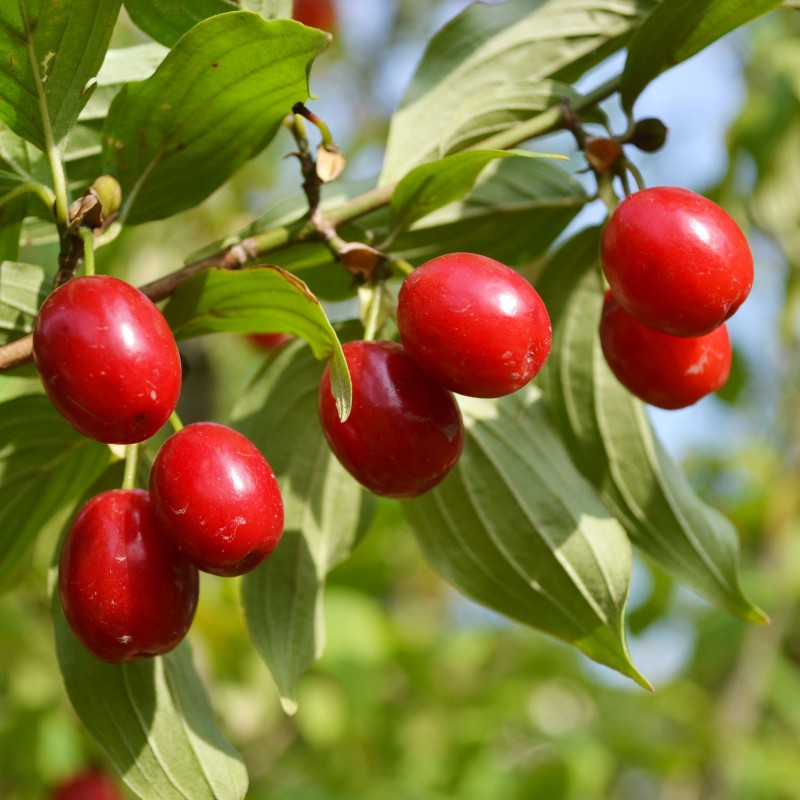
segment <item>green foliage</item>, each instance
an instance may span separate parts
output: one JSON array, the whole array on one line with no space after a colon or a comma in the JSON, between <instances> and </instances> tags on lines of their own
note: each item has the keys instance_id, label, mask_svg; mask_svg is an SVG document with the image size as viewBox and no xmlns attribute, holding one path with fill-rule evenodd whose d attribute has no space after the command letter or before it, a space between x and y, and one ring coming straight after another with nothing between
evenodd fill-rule
<instances>
[{"instance_id":1,"label":"green foliage","mask_svg":"<svg viewBox=\"0 0 800 800\"><path fill-rule=\"evenodd\" d=\"M348 557L370 523L375 500L347 474L330 452L319 424L309 424L316 412L320 368L297 343L281 350L256 378L233 410L232 424L268 453L271 465L279 476L285 506L285 531L276 553L243 580L243 604L253 641L269 667L280 692L284 708L291 713L296 709L295 685L299 677L309 669L324 650L323 593L327 573Z\"/></svg>"},{"instance_id":2,"label":"green foliage","mask_svg":"<svg viewBox=\"0 0 800 800\"><path fill-rule=\"evenodd\" d=\"M583 136L615 118L605 99L616 95L626 113L658 74L779 5L778 0L518 0L471 4L430 39L398 109L387 119L369 116L386 104L362 96L381 49L336 47L317 65L330 36L290 20L291 0L124 0L132 25L119 21L119 0L9 0L0 11L0 365L30 361L25 338L53 281L80 269L93 243L99 269L124 277L159 298L185 358L184 421L215 414L243 432L263 451L281 483L287 527L276 553L239 582L205 576L192 642L163 657L120 666L98 662L76 642L54 597L45 602L45 573L58 557L57 542L82 499L122 480L118 449L83 439L63 422L34 384L32 365L0 379L0 590L0 640L0 797L42 800L51 784L93 759L111 764L139 798L329 800L353 797L482 800L642 800L670 795L707 800L794 796L797 770L775 766L800 744L791 698L800 696L797 632L796 383L797 236L800 117L796 16L781 10L754 24L748 100L730 134L731 166L714 194L734 215L774 238L789 264L778 340L785 372L752 362L747 347L738 351L739 381L726 409L746 426L767 407L775 426L746 449L691 461L688 475L667 455L641 405L616 382L603 361L597 334L603 291L596 227L564 233L585 205L610 196L611 176L598 175L598 193L576 178L583 157L563 165L536 157L561 145L535 139L561 129ZM483 253L521 270L539 288L553 319L553 353L537 384L500 401L459 398L468 437L460 463L438 488L410 502L377 501L356 483L331 454L315 415L322 360L331 359L333 390L343 419L356 402L339 340L363 336L364 297L381 297L382 336L393 338L392 312L402 270L454 250ZM289 115L310 97L311 70L330 69L315 88L353 128L344 155L362 166L385 154L378 178L321 186L313 173L318 120ZM66 211L102 172L120 180L122 212L90 231ZM587 91L573 86L604 58L628 46L624 71ZM288 331L297 340L259 359L241 334ZM395 21L400 41L429 9L421 0L402 0ZM276 163L287 150L299 157L302 173L276 187ZM665 678L644 642L686 656ZM142 487L161 435L142 447L137 482ZM589 659L627 677L624 689ZM690 587L714 607L676 589ZM280 152L262 152L280 136Z\"/></svg>"},{"instance_id":3,"label":"green foliage","mask_svg":"<svg viewBox=\"0 0 800 800\"><path fill-rule=\"evenodd\" d=\"M103 131L104 168L118 177L126 200L122 212L130 225L167 217L199 203L229 178L238 167L261 151L274 137L288 108L308 98L307 74L311 62L327 41L324 34L289 20L268 22L253 12L232 12L200 22L175 45L153 75L143 82L126 84L112 102Z\"/></svg>"}]
</instances>

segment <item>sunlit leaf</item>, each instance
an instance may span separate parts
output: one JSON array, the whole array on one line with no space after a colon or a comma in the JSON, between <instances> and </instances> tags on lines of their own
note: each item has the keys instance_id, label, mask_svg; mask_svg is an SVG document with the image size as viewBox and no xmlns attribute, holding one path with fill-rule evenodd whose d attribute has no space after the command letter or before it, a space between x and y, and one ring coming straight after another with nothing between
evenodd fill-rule
<instances>
[{"instance_id":1,"label":"sunlit leaf","mask_svg":"<svg viewBox=\"0 0 800 800\"><path fill-rule=\"evenodd\" d=\"M588 229L569 241L551 259L538 287L548 307L554 327L553 348L544 373L546 398L562 428L564 439L577 466L597 488L608 507L624 525L635 544L665 571L718 605L753 622L764 622L765 616L741 592L738 573L739 543L735 529L721 514L701 501L654 435L643 406L618 383L604 361L597 333L602 306L603 286L599 263L599 229Z\"/></svg>"},{"instance_id":2,"label":"sunlit leaf","mask_svg":"<svg viewBox=\"0 0 800 800\"><path fill-rule=\"evenodd\" d=\"M203 686L193 666L189 646L185 642L166 656L144 659L121 665L103 663L88 653L73 635L66 622L56 592L53 604L57 655L67 692L78 717L121 774L124 781L142 800L243 800L248 786L247 773L243 763L218 730Z\"/></svg>"},{"instance_id":3,"label":"sunlit leaf","mask_svg":"<svg viewBox=\"0 0 800 800\"><path fill-rule=\"evenodd\" d=\"M44 151L49 134L57 144L66 136L88 98L89 83L101 66L122 0L9 0L0 4L0 51L4 68L0 69L0 119L21 137Z\"/></svg>"},{"instance_id":4,"label":"sunlit leaf","mask_svg":"<svg viewBox=\"0 0 800 800\"><path fill-rule=\"evenodd\" d=\"M122 214L132 224L166 217L198 204L271 141L294 104L309 97L307 76L312 61L328 40L324 33L289 20L266 21L253 12L231 12L203 20L182 37L149 79L124 86L111 105L103 134L105 170L118 176L125 197Z\"/></svg>"},{"instance_id":5,"label":"sunlit leaf","mask_svg":"<svg viewBox=\"0 0 800 800\"><path fill-rule=\"evenodd\" d=\"M342 420L349 415L352 389L349 374L338 337L318 300L301 280L280 268L269 266L258 266L239 270L207 270L182 283L173 294L163 312L178 339L219 332L260 333L289 333L305 339L318 359L331 358L331 385Z\"/></svg>"},{"instance_id":6,"label":"sunlit leaf","mask_svg":"<svg viewBox=\"0 0 800 800\"><path fill-rule=\"evenodd\" d=\"M613 668L644 686L649 685L633 666L625 644L624 611L629 592L632 563L630 545L622 527L610 515L588 482L577 472L552 426L537 388L530 386L498 401L460 398L467 436L464 451L456 467L436 489L402 505L429 562L467 596L503 614L573 644L595 660Z\"/></svg>"}]
</instances>

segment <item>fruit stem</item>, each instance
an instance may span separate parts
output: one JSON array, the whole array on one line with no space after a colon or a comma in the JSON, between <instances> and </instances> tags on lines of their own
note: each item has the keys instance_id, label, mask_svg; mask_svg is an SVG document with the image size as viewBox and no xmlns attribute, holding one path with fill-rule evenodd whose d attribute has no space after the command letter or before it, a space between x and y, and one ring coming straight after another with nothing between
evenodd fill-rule
<instances>
[{"instance_id":1,"label":"fruit stem","mask_svg":"<svg viewBox=\"0 0 800 800\"><path fill-rule=\"evenodd\" d=\"M173 412L169 420L174 432L177 432L183 429L184 426L177 413L178 412Z\"/></svg>"},{"instance_id":2,"label":"fruit stem","mask_svg":"<svg viewBox=\"0 0 800 800\"><path fill-rule=\"evenodd\" d=\"M123 479L122 488L128 490L136 488L136 478L138 463L139 443L126 445L125 465Z\"/></svg>"},{"instance_id":3,"label":"fruit stem","mask_svg":"<svg viewBox=\"0 0 800 800\"><path fill-rule=\"evenodd\" d=\"M82 227L78 229L78 233L83 243L83 251L84 273L87 277L95 275L94 240L94 233L90 229Z\"/></svg>"},{"instance_id":4,"label":"fruit stem","mask_svg":"<svg viewBox=\"0 0 800 800\"><path fill-rule=\"evenodd\" d=\"M383 281L376 281L369 288L369 295L367 301L365 324L365 330L363 338L366 341L371 341L375 339L381 325L381 311L384 289L384 285Z\"/></svg>"}]
</instances>

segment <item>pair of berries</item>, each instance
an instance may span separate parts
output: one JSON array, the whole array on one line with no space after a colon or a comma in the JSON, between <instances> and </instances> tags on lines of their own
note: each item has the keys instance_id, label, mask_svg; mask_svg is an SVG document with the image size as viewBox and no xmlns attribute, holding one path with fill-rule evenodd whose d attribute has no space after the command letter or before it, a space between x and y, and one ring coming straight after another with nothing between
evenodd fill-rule
<instances>
[{"instance_id":1,"label":"pair of berries","mask_svg":"<svg viewBox=\"0 0 800 800\"><path fill-rule=\"evenodd\" d=\"M685 407L723 386L731 368L731 346L725 323L746 299L753 282L753 261L745 236L730 216L716 204L690 191L674 187L657 187L637 192L623 201L612 214L602 234L601 261L611 290L606 293L600 327L600 340L605 358L616 377L629 391L649 404L670 410Z\"/></svg>"},{"instance_id":2,"label":"pair of berries","mask_svg":"<svg viewBox=\"0 0 800 800\"><path fill-rule=\"evenodd\" d=\"M455 253L438 257L417 268L405 281L398 297L397 322L402 344L384 341L354 341L343 345L353 384L352 413L344 423L339 420L331 392L329 368L324 371L319 390L319 412L325 436L338 459L357 480L376 495L399 498L416 497L437 485L457 462L463 447L464 427L453 392L474 397L501 397L522 388L539 372L550 351L551 333L549 315L538 293L520 274L493 259L469 253Z\"/></svg>"},{"instance_id":3,"label":"pair of berries","mask_svg":"<svg viewBox=\"0 0 800 800\"><path fill-rule=\"evenodd\" d=\"M245 436L223 425L203 421L185 427L166 440L158 452L150 472L149 491L122 488L95 496L81 509L69 529L61 555L59 589L66 618L79 640L98 658L117 663L166 652L178 644L190 626L197 605L200 570L223 576L239 575L252 569L274 550L283 530L283 505L277 481L263 454ZM152 436L172 415L180 389L180 358L168 324L153 303L134 287L111 277L96 276L72 279L50 295L41 308L34 330L34 357L48 395L67 421L87 436L108 443L136 443Z\"/></svg>"}]
</instances>

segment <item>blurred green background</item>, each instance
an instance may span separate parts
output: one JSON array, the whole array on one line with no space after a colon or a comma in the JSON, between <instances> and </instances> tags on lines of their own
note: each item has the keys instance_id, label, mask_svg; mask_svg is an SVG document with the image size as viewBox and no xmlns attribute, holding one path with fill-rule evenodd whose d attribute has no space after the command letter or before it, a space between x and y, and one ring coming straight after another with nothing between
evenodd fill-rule
<instances>
[{"instance_id":1,"label":"blurred green background","mask_svg":"<svg viewBox=\"0 0 800 800\"><path fill-rule=\"evenodd\" d=\"M248 763L252 800L487 800L789 800L800 797L800 622L796 612L800 577L800 470L798 301L800 297L800 14L787 8L733 35L653 84L641 101L643 113L660 116L674 133L657 155L633 155L650 183L673 182L710 194L736 216L750 235L758 270L753 297L730 326L738 354L736 379L723 398L709 398L690 410L653 416L668 448L682 458L697 489L732 518L742 534L744 582L749 593L773 618L770 628L750 628L699 600L638 560L629 617L633 658L657 688L651 695L537 633L515 626L459 597L424 564L395 503L381 502L375 523L354 557L330 576L326 598L328 645L322 660L300 684L297 717L284 717L268 672L245 635L236 582L204 575L200 606L190 639L223 729ZM58 531L46 531L29 578L0 602L0 799L38 800L54 782L103 757L69 708L56 665L46 590L47 571ZM360 181L377 173L389 115L430 34L466 2L340 0L338 36L313 70L314 109L328 121L349 159L343 180ZM98 254L98 269L142 283L179 266L188 255L250 221L300 186L295 162L281 158L292 147L288 136L283 136L196 211L130 230ZM264 356L243 338L220 336L186 343L183 349L190 370L179 411L185 422L203 418L223 419ZM0 397L31 389L31 378L1 378ZM123 23L113 44L122 46L142 39ZM54 259L55 252L37 245L35 259Z\"/></svg>"}]
</instances>

